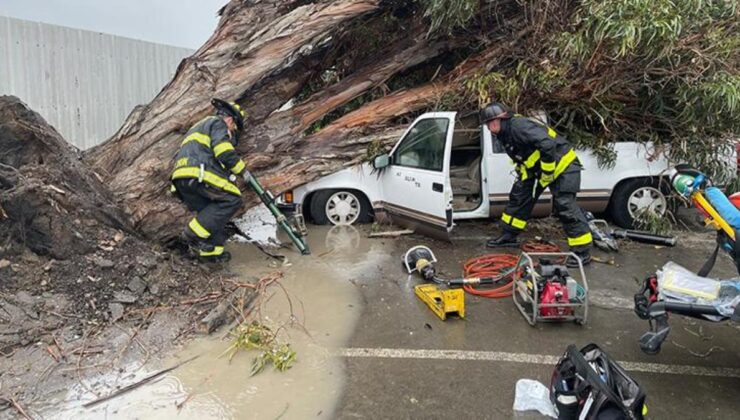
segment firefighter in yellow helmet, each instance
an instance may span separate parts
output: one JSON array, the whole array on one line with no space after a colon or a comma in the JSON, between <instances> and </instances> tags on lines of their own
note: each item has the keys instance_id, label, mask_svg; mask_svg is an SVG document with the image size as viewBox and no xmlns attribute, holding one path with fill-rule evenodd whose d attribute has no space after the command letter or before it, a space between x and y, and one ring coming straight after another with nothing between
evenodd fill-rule
<instances>
[{"instance_id":1,"label":"firefighter in yellow helmet","mask_svg":"<svg viewBox=\"0 0 740 420\"><path fill-rule=\"evenodd\" d=\"M175 168L172 174L172 190L187 206L189 210L197 214L189 220L181 236L184 241L195 253L199 260L206 262L224 262L230 260L230 254L224 250L224 244L227 238L226 226L242 204L241 193L235 182L238 175L248 181L251 175L246 169L245 164L236 151L239 131L243 129L245 113L238 104L214 98L211 102L216 110L216 114L205 118L194 125L187 133L175 158Z\"/></svg>"}]
</instances>

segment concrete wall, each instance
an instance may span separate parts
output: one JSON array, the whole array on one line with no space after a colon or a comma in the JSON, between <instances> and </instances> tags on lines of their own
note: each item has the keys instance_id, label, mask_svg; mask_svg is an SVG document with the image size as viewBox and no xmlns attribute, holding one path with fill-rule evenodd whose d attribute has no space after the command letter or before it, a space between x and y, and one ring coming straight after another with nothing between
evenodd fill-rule
<instances>
[{"instance_id":1,"label":"concrete wall","mask_svg":"<svg viewBox=\"0 0 740 420\"><path fill-rule=\"evenodd\" d=\"M19 97L48 121L71 143L84 150L102 142L114 134L134 107L149 102L171 78L181 60L192 54L192 50L140 41L116 36L0 16L0 94L11 94Z\"/></svg>"}]
</instances>

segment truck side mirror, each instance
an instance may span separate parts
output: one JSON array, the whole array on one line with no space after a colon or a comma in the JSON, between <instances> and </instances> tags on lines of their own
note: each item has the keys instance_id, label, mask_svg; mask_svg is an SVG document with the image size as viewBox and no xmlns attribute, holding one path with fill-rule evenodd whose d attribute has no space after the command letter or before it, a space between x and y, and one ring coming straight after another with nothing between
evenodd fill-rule
<instances>
[{"instance_id":1,"label":"truck side mirror","mask_svg":"<svg viewBox=\"0 0 740 420\"><path fill-rule=\"evenodd\" d=\"M379 156L378 156L374 159L373 163L373 167L376 169L382 169L390 165L390 158L388 154L384 154Z\"/></svg>"}]
</instances>

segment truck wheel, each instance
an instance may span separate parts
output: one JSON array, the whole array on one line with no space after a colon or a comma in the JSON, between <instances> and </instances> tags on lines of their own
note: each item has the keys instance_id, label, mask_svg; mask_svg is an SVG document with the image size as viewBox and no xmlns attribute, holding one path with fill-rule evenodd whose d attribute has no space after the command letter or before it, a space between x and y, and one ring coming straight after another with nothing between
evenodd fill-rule
<instances>
[{"instance_id":1,"label":"truck wheel","mask_svg":"<svg viewBox=\"0 0 740 420\"><path fill-rule=\"evenodd\" d=\"M310 204L310 212L314 223L321 225L331 224L334 225L351 225L357 223L369 223L372 219L370 204L364 195L356 191L350 190L323 190L315 193Z\"/></svg>"},{"instance_id":2,"label":"truck wheel","mask_svg":"<svg viewBox=\"0 0 740 420\"><path fill-rule=\"evenodd\" d=\"M642 210L649 209L661 216L665 214L668 207L666 195L661 189L658 180L645 178L639 178L626 181L620 184L613 192L611 199L609 211L614 222L619 226L626 229L632 229L636 215L639 215Z\"/></svg>"}]
</instances>

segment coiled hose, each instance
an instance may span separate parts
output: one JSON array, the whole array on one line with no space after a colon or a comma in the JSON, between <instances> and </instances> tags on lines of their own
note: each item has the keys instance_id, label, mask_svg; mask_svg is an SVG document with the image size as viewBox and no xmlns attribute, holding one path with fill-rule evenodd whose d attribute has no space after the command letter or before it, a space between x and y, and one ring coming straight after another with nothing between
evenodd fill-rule
<instances>
[{"instance_id":1,"label":"coiled hose","mask_svg":"<svg viewBox=\"0 0 740 420\"><path fill-rule=\"evenodd\" d=\"M477 296L489 298L500 298L511 296L514 269L519 259L518 255L510 254L490 254L467 260L464 264L464 275L466 278L473 277L478 277L482 278L487 277L497 279L493 285L484 287L475 287L471 285L464 285L463 287L466 292Z\"/></svg>"},{"instance_id":2,"label":"coiled hose","mask_svg":"<svg viewBox=\"0 0 740 420\"><path fill-rule=\"evenodd\" d=\"M519 260L519 256L514 254L488 254L465 261L463 268L465 278L475 277L484 278L488 277L496 279L492 286L482 286L464 285L463 288L466 292L476 296L488 298L502 298L511 296L512 292L512 285L514 270ZM527 241L521 245L522 251L527 252L543 253L548 252L560 252L560 248L556 245L550 242L542 241Z\"/></svg>"}]
</instances>

